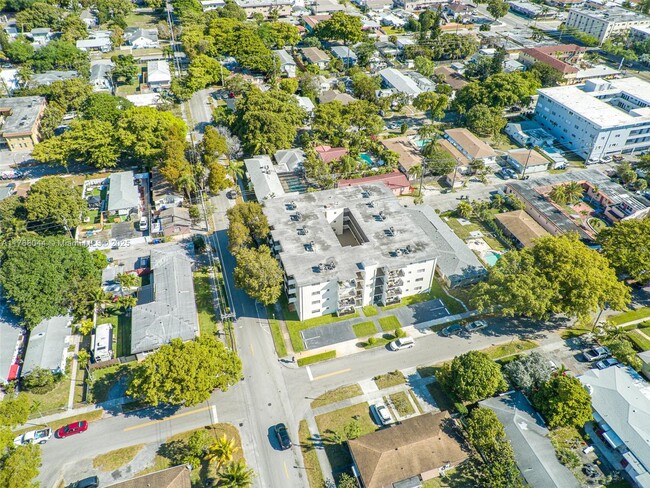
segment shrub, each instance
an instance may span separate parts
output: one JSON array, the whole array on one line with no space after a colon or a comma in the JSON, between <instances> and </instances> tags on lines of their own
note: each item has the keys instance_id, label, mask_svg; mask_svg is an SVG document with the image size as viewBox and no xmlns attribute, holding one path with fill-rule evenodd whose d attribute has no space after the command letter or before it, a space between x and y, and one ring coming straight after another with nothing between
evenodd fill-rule
<instances>
[{"instance_id":1,"label":"shrub","mask_svg":"<svg viewBox=\"0 0 650 488\"><path fill-rule=\"evenodd\" d=\"M468 410L466 406L462 403L459 402L455 403L454 402L454 407L457 412L462 416L466 416L468 414Z\"/></svg>"},{"instance_id":2,"label":"shrub","mask_svg":"<svg viewBox=\"0 0 650 488\"><path fill-rule=\"evenodd\" d=\"M370 337L367 342L368 342L369 345L373 345L376 344L378 339L375 337Z\"/></svg>"},{"instance_id":3,"label":"shrub","mask_svg":"<svg viewBox=\"0 0 650 488\"><path fill-rule=\"evenodd\" d=\"M572 450L567 448L562 447L556 450L556 455L559 461L564 465L571 469L575 469L581 465L581 460L578 454Z\"/></svg>"},{"instance_id":4,"label":"shrub","mask_svg":"<svg viewBox=\"0 0 650 488\"><path fill-rule=\"evenodd\" d=\"M51 371L38 367L36 367L27 375L22 380L22 384L25 390L38 394L48 393L54 389L56 385L56 378Z\"/></svg>"},{"instance_id":5,"label":"shrub","mask_svg":"<svg viewBox=\"0 0 650 488\"><path fill-rule=\"evenodd\" d=\"M402 338L406 336L406 333L401 328L397 328L394 332L394 336L397 338Z\"/></svg>"}]
</instances>

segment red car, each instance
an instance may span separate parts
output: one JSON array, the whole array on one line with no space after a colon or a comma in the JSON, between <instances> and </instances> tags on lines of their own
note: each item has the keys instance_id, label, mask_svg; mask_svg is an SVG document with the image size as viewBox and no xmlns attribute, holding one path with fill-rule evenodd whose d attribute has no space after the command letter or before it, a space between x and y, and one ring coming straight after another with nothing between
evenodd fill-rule
<instances>
[{"instance_id":1,"label":"red car","mask_svg":"<svg viewBox=\"0 0 650 488\"><path fill-rule=\"evenodd\" d=\"M88 422L84 420L77 422L59 428L56 432L57 437L62 438L84 432L88 429Z\"/></svg>"}]
</instances>

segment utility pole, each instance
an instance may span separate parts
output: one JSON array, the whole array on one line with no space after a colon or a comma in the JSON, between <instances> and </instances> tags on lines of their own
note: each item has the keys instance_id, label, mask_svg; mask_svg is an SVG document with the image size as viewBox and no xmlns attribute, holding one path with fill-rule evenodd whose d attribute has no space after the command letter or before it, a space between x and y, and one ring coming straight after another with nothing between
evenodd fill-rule
<instances>
[{"instance_id":1,"label":"utility pole","mask_svg":"<svg viewBox=\"0 0 650 488\"><path fill-rule=\"evenodd\" d=\"M521 177L522 181L524 179L526 171L529 163L530 157L534 148L535 147L531 146L529 147L529 151L525 164Z\"/></svg>"}]
</instances>

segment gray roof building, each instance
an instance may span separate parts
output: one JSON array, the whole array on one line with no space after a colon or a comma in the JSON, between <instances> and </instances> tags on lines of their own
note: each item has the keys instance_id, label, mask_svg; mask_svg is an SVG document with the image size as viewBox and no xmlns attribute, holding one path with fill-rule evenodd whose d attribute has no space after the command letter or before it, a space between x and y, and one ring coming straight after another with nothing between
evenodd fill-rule
<instances>
[{"instance_id":1,"label":"gray roof building","mask_svg":"<svg viewBox=\"0 0 650 488\"><path fill-rule=\"evenodd\" d=\"M423 91L414 80L395 68L386 68L378 72L387 87L392 88L398 92L414 97L418 95Z\"/></svg>"},{"instance_id":2,"label":"gray roof building","mask_svg":"<svg viewBox=\"0 0 650 488\"><path fill-rule=\"evenodd\" d=\"M553 447L548 436L549 432L542 420L522 393L515 391L501 396L481 401L481 406L489 408L493 411L504 426L507 438L512 444L515 460L528 485L537 488L577 488L581 486L571 472L558 461Z\"/></svg>"},{"instance_id":3,"label":"gray roof building","mask_svg":"<svg viewBox=\"0 0 650 488\"><path fill-rule=\"evenodd\" d=\"M34 368L39 367L57 373L63 371L65 367L65 357L68 345L68 337L71 333L70 325L72 321L72 317L68 315L64 316L57 316L44 320L33 329L31 330L21 373L23 376L29 374Z\"/></svg>"},{"instance_id":4,"label":"gray roof building","mask_svg":"<svg viewBox=\"0 0 650 488\"><path fill-rule=\"evenodd\" d=\"M277 151L274 155L274 159L279 167L286 167L289 172L293 172L301 168L305 159L305 155L303 150L298 148L293 149L283 150Z\"/></svg>"},{"instance_id":5,"label":"gray roof building","mask_svg":"<svg viewBox=\"0 0 650 488\"><path fill-rule=\"evenodd\" d=\"M112 173L109 177L109 187L108 192L109 194L107 211L112 212L125 212L130 213L132 209L139 207L140 200L138 190L134 180L134 175L133 171L126 171L124 172Z\"/></svg>"},{"instance_id":6,"label":"gray roof building","mask_svg":"<svg viewBox=\"0 0 650 488\"><path fill-rule=\"evenodd\" d=\"M1 201L10 196L15 192L15 187L17 186L13 183L8 184L8 185L0 187L0 201Z\"/></svg>"},{"instance_id":7,"label":"gray roof building","mask_svg":"<svg viewBox=\"0 0 650 488\"><path fill-rule=\"evenodd\" d=\"M487 271L476 255L450 228L435 212L432 208L426 205L418 205L407 210L412 218L429 237L433 242L438 254L437 267L438 272L450 287L462 286L476 282L483 278Z\"/></svg>"},{"instance_id":8,"label":"gray roof building","mask_svg":"<svg viewBox=\"0 0 650 488\"><path fill-rule=\"evenodd\" d=\"M279 197L285 195L285 191L277 174L276 169L268 155L259 155L244 160L247 173L253 185L256 198L260 202L270 198Z\"/></svg>"},{"instance_id":9,"label":"gray roof building","mask_svg":"<svg viewBox=\"0 0 650 488\"><path fill-rule=\"evenodd\" d=\"M40 86L50 86L53 82L66 80L78 77L78 72L73 70L67 71L50 70L52 71L46 71L42 73L37 73L32 75L28 83L28 87L32 88Z\"/></svg>"},{"instance_id":10,"label":"gray roof building","mask_svg":"<svg viewBox=\"0 0 650 488\"><path fill-rule=\"evenodd\" d=\"M34 128L38 123L46 104L45 98L40 96L27 96L21 97L0 98L0 113L4 118L4 122L0 128L1 133L3 137L21 136L31 134Z\"/></svg>"},{"instance_id":11,"label":"gray roof building","mask_svg":"<svg viewBox=\"0 0 650 488\"><path fill-rule=\"evenodd\" d=\"M23 330L19 325L19 320L11 314L7 307L0 308L0 384L13 380L17 378L18 365L17 363L19 348L22 342L23 334Z\"/></svg>"},{"instance_id":12,"label":"gray roof building","mask_svg":"<svg viewBox=\"0 0 650 488\"><path fill-rule=\"evenodd\" d=\"M346 60L355 63L357 60L357 56L352 48L348 46L333 46L330 50L335 58L337 58L346 61Z\"/></svg>"},{"instance_id":13,"label":"gray roof building","mask_svg":"<svg viewBox=\"0 0 650 488\"><path fill-rule=\"evenodd\" d=\"M578 378L587 388L591 395L594 418L604 431L603 437L613 449L617 449L627 463L625 470L640 488L650 487L650 384L630 367L610 367L602 370L591 369Z\"/></svg>"},{"instance_id":14,"label":"gray roof building","mask_svg":"<svg viewBox=\"0 0 650 488\"><path fill-rule=\"evenodd\" d=\"M132 324L131 355L155 350L176 338L186 341L199 336L199 328L195 300L191 263L188 258L179 254L177 248L173 252L151 251L151 282L138 292L138 303L132 310Z\"/></svg>"}]
</instances>

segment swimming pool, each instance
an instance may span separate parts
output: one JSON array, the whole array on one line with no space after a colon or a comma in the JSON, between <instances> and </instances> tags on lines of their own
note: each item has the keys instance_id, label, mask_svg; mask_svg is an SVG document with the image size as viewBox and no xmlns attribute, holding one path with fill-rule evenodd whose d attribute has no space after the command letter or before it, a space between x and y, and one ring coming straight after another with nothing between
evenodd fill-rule
<instances>
[{"instance_id":1,"label":"swimming pool","mask_svg":"<svg viewBox=\"0 0 650 488\"><path fill-rule=\"evenodd\" d=\"M363 153L359 154L359 156L362 161L363 162L367 165L369 166L373 166L374 164L374 162L371 156L367 153Z\"/></svg>"},{"instance_id":2,"label":"swimming pool","mask_svg":"<svg viewBox=\"0 0 650 488\"><path fill-rule=\"evenodd\" d=\"M487 252L483 254L483 258L486 263L490 266L494 266L500 258L502 254L494 251L487 251Z\"/></svg>"},{"instance_id":3,"label":"swimming pool","mask_svg":"<svg viewBox=\"0 0 650 488\"><path fill-rule=\"evenodd\" d=\"M415 139L414 142L418 149L422 149L425 146L430 142L430 140L424 139Z\"/></svg>"}]
</instances>

